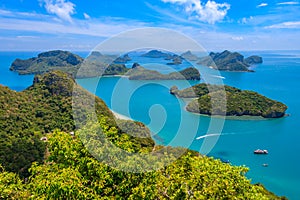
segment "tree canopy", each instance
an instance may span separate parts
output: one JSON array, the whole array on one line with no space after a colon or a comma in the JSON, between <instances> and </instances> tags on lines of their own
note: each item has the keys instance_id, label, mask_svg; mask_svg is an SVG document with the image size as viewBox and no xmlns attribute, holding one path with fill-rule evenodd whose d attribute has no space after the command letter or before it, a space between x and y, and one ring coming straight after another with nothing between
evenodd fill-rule
<instances>
[{"instance_id":1,"label":"tree canopy","mask_svg":"<svg viewBox=\"0 0 300 200\"><path fill-rule=\"evenodd\" d=\"M34 85L22 92L15 92L5 87L0 86L0 132L1 136L0 151L0 199L281 199L259 185L254 185L244 176L248 169L244 167L236 167L211 158L200 155L196 152L181 148L155 146L149 131L142 123L129 121L116 121L113 115L102 100L80 88L70 76L62 72L53 72L37 76L34 80ZM83 124L75 126L72 111L72 95L78 96L84 100L77 111L77 117L82 117ZM95 97L95 103L97 122L90 122L86 113L92 108L85 106L84 102ZM47 137L46 142L40 140L41 135ZM151 168L153 164L157 170L146 170ZM75 136L70 135L70 131L75 131ZM151 153L156 157L146 157ZM124 159L122 155L132 155ZM116 147L112 150L109 145ZM121 167L128 170L120 170ZM78 87L75 93L74 88Z\"/></svg>"}]
</instances>

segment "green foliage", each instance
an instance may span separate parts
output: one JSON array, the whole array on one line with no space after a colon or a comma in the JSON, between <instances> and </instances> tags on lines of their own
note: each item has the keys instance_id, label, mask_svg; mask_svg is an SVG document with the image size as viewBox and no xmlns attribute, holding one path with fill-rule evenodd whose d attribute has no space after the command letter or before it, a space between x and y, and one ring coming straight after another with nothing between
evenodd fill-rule
<instances>
[{"instance_id":1,"label":"green foliage","mask_svg":"<svg viewBox=\"0 0 300 200\"><path fill-rule=\"evenodd\" d=\"M96 112L98 118L105 117L107 126L117 126L113 115L102 100L89 93L76 84L70 75L57 71L53 72L36 76L34 80L34 85L22 92L15 92L5 87L0 86L0 163L9 171L16 172L23 176L28 176L28 169L32 162L43 162L45 149L44 142L39 139L44 135L51 132L56 129L68 132L73 131L87 122L87 114L92 111ZM153 140L148 138L146 139L136 138L136 145L148 148L152 148L154 144ZM72 97L80 98L82 101L72 107ZM77 116L76 121L82 123L75 126L74 116ZM122 130L118 129L118 133L122 134Z\"/></svg>"},{"instance_id":2,"label":"green foliage","mask_svg":"<svg viewBox=\"0 0 300 200\"><path fill-rule=\"evenodd\" d=\"M187 68L183 70L178 72L174 72L170 74L171 79L173 80L180 79L179 77L180 75L184 77L185 80L200 80L200 75L199 71L196 68L190 67L188 68ZM179 72L179 76L178 74Z\"/></svg>"},{"instance_id":3,"label":"green foliage","mask_svg":"<svg viewBox=\"0 0 300 200\"><path fill-rule=\"evenodd\" d=\"M148 51L147 53L141 55L142 57L155 58L165 58L172 57L172 54L168 53L165 53L161 51L157 50L150 50L152 51Z\"/></svg>"},{"instance_id":4,"label":"green foliage","mask_svg":"<svg viewBox=\"0 0 300 200\"><path fill-rule=\"evenodd\" d=\"M60 70L68 72L71 74L75 73L80 64L82 63L83 59L79 56L66 51L54 50L56 51L52 51L41 53L36 57L25 60L17 59L13 62L9 70L16 71L21 74L39 74L47 72L51 70Z\"/></svg>"},{"instance_id":5,"label":"green foliage","mask_svg":"<svg viewBox=\"0 0 300 200\"><path fill-rule=\"evenodd\" d=\"M194 86L181 90L177 90L175 94L179 97L182 98L194 98L203 96L208 94L209 93L217 92L220 91L225 90L232 93L239 92L242 90L233 87L227 86L218 85L214 85L202 83L203 84L198 84ZM176 86L175 85L173 89L175 89Z\"/></svg>"},{"instance_id":6,"label":"green foliage","mask_svg":"<svg viewBox=\"0 0 300 200\"><path fill-rule=\"evenodd\" d=\"M11 64L10 70L16 71L20 74L41 74L52 71L58 70L70 74L72 77L81 78L95 77L113 75L128 75L130 80L184 80L182 79L191 80L200 80L200 74L198 70L194 68L188 68L179 72L176 72L165 75L153 70L148 70L140 66L132 69L128 68L123 64L132 59L126 54L122 57L118 57L114 55L104 55L99 52L93 52L85 59L84 59L77 55L70 52L57 50L41 53L36 57L25 60L17 59ZM175 65L181 63L181 58L178 56L173 56L170 54L165 54L161 52L161 56L163 55L172 57Z\"/></svg>"},{"instance_id":7,"label":"green foliage","mask_svg":"<svg viewBox=\"0 0 300 200\"><path fill-rule=\"evenodd\" d=\"M257 64L262 63L262 58L258 56L252 56L248 58L244 59L244 56L237 52L233 52L233 53L227 50L226 50L221 53L216 53L210 52L209 56L201 58L198 63L198 64L212 67L219 70L230 71L252 71L247 68L252 64Z\"/></svg>"},{"instance_id":8,"label":"green foliage","mask_svg":"<svg viewBox=\"0 0 300 200\"><path fill-rule=\"evenodd\" d=\"M49 156L44 165L33 164L30 170L31 176L26 183L22 183L16 174L0 171L0 191L3 198L18 199L260 199L281 199L267 191L260 185L252 185L244 175L248 169L244 167L234 167L230 165L214 159L200 156L192 152L188 152L171 164L155 171L140 173L134 173L115 170L105 164L94 159L89 153L77 137L72 137L66 133L56 131L49 136L48 145ZM105 120L99 124L103 128L105 136L117 134L111 129L106 129L105 124ZM170 148L169 157L172 157L172 153L176 152L176 148ZM104 149L104 146L98 146L97 149ZM95 127L90 129L92 133ZM164 153L167 158L169 156Z\"/></svg>"},{"instance_id":9,"label":"green foliage","mask_svg":"<svg viewBox=\"0 0 300 200\"><path fill-rule=\"evenodd\" d=\"M14 200L25 199L29 198L29 193L27 192L26 185L24 185L18 175L10 172L6 172L0 164L0 199L9 199Z\"/></svg>"},{"instance_id":10,"label":"green foliage","mask_svg":"<svg viewBox=\"0 0 300 200\"><path fill-rule=\"evenodd\" d=\"M126 73L126 76L129 76L129 79L132 80L200 80L200 75L199 71L195 68L191 67L178 72L174 72L167 74L162 74L154 70L149 70L136 64L137 65Z\"/></svg>"},{"instance_id":11,"label":"green foliage","mask_svg":"<svg viewBox=\"0 0 300 200\"><path fill-rule=\"evenodd\" d=\"M0 87L0 105L1 109L0 114L0 162L8 171L18 172L24 176L28 175L27 169L28 169L33 161L41 162L43 159L45 146L40 140L41 134L38 132L43 130L42 126L38 126L39 121L32 121L35 117L36 113L35 112L36 105L29 103L30 97L22 93L17 93L8 89L4 87Z\"/></svg>"},{"instance_id":12,"label":"green foliage","mask_svg":"<svg viewBox=\"0 0 300 200\"><path fill-rule=\"evenodd\" d=\"M192 87L179 91L176 87L172 87L170 91L171 93L183 98L198 98L192 101L187 105L187 110L191 112L212 115L243 116L241 115L260 116L267 118L274 118L283 117L287 108L287 106L282 103L270 99L257 93L252 91L242 90L233 87L227 86L209 85L203 84L199 84ZM224 100L226 100L226 106L224 101Z\"/></svg>"},{"instance_id":13,"label":"green foliage","mask_svg":"<svg viewBox=\"0 0 300 200\"><path fill-rule=\"evenodd\" d=\"M155 146L148 129L141 123L121 120L116 123L112 114L103 101L82 89L74 81L70 76L61 72L51 72L35 78L34 85L26 90L18 93L1 86L0 91L0 139L0 159L4 168L0 167L0 199L280 199L266 190L260 185L252 185L244 175L248 170L244 167L234 167L216 160L202 156L195 152L180 148L162 147ZM82 121L76 130L72 113L72 95L83 100L75 109L78 119ZM90 109L95 109L98 122L94 123L87 119ZM49 140L45 143L39 140L44 132ZM89 108L91 98L96 100L94 106ZM134 173L154 168L158 170L146 172ZM74 138L67 132L76 131ZM30 177L22 180L18 174ZM28 172L27 169L33 161L37 161L31 167ZM6 170L17 172L16 173L8 172ZM65 130L65 132L53 129ZM73 92L69 91L75 87Z\"/></svg>"},{"instance_id":14,"label":"green foliage","mask_svg":"<svg viewBox=\"0 0 300 200\"><path fill-rule=\"evenodd\" d=\"M124 61L124 62L131 58L125 57L127 56L122 57L118 57L114 55L104 55L99 52L92 52L84 61L80 66L76 75L76 78L98 77L100 76L111 75L122 75L126 73L129 69L123 64L119 61Z\"/></svg>"},{"instance_id":15,"label":"green foliage","mask_svg":"<svg viewBox=\"0 0 300 200\"><path fill-rule=\"evenodd\" d=\"M76 78L80 78L95 77L105 75L120 75L126 73L128 70L124 64L118 64L113 61L124 61L129 59L128 57L118 58L115 56L103 55L98 52L92 52L90 56L84 60L84 59L77 55L67 51L55 50L41 53L36 57L24 60L16 59L12 64L10 68L11 71L15 71L21 74L40 74L45 73L51 71L58 70L69 74Z\"/></svg>"}]
</instances>

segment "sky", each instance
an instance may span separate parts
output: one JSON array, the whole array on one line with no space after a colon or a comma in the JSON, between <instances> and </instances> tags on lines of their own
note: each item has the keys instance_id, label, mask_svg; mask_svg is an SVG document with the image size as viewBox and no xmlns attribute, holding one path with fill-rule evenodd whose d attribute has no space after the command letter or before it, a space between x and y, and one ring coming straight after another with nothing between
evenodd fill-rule
<instances>
[{"instance_id":1,"label":"sky","mask_svg":"<svg viewBox=\"0 0 300 200\"><path fill-rule=\"evenodd\" d=\"M57 49L61 49L73 51L88 51L92 49L98 44L123 32L139 28L154 27L175 30L191 38L208 50L300 50L300 1L277 0L273 1L267 0L147 0L62 0L0 0L0 51L39 51Z\"/></svg>"}]
</instances>

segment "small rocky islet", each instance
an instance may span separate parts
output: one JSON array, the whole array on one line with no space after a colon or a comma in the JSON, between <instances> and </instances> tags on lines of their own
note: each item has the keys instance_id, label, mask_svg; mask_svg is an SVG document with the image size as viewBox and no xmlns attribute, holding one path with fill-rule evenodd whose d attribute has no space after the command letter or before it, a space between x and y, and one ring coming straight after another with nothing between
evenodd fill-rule
<instances>
[{"instance_id":1,"label":"small rocky islet","mask_svg":"<svg viewBox=\"0 0 300 200\"><path fill-rule=\"evenodd\" d=\"M237 52L231 52L227 50L224 51L220 53L217 53L211 52L208 56L200 58L200 60L196 63L198 64L210 67L217 70L226 71L250 72L255 72L249 67L252 65L260 64L264 62L263 61L262 57L254 55L249 57L245 59L244 56Z\"/></svg>"},{"instance_id":2,"label":"small rocky islet","mask_svg":"<svg viewBox=\"0 0 300 200\"><path fill-rule=\"evenodd\" d=\"M287 109L286 105L282 103L268 98L258 93L253 91L243 90L230 86L212 85L201 83L186 89L180 90L175 86L170 89L170 93L180 98L188 98L192 99L186 107L187 111L194 113L209 115L234 116L259 116L265 118L277 118L284 117Z\"/></svg>"}]
</instances>

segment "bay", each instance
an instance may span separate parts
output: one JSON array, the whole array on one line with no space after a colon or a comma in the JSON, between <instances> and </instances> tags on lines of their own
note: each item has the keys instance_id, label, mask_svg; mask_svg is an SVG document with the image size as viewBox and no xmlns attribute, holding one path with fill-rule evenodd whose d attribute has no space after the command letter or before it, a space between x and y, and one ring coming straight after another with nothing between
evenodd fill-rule
<instances>
[{"instance_id":1,"label":"bay","mask_svg":"<svg viewBox=\"0 0 300 200\"><path fill-rule=\"evenodd\" d=\"M262 51L258 52L243 52L244 55L258 54L264 58L264 63L254 67L255 73L229 72L221 72L220 76L225 84L243 89L256 91L270 98L283 102L289 107L287 112L290 116L279 119L258 120L253 118L240 120L226 119L221 134L212 150L208 155L230 161L234 165L244 165L251 168L247 175L254 183L261 182L268 189L277 194L286 196L290 199L298 199L300 195L298 188L300 184L300 157L298 153L300 149L300 120L300 80L300 51ZM197 81L192 82L172 81L132 81L122 77L106 77L99 80L95 78L76 80L80 85L92 92L96 89L95 94L102 98L110 108L119 113L147 124L153 133L153 137L158 144L186 147L200 152L204 140L195 138L205 135L208 131L213 134L209 128L212 118L189 113L184 110L186 102L169 94L169 88L174 85L184 88L198 83ZM20 76L8 70L11 63L15 58L27 58L36 56L37 52L0 52L0 84L7 86L16 91L20 91L31 85L33 79L32 75ZM268 149L269 154L265 156L258 156L253 154L254 149ZM160 69L159 65L162 61L158 61L145 66L151 69ZM149 60L141 60L139 64L147 64ZM212 119L218 123L222 124L222 119ZM170 69L164 69L161 73L169 73ZM268 167L262 167L264 163L268 163ZM210 69L203 69L208 74ZM189 64L183 63L184 68Z\"/></svg>"}]
</instances>

